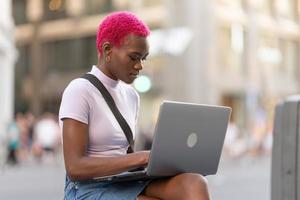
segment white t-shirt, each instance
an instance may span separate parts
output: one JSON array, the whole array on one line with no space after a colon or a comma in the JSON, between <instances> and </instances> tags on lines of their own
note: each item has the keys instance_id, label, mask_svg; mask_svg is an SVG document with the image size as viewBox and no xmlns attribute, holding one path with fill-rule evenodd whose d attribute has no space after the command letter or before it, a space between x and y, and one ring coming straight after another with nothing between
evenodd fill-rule
<instances>
[{"instance_id":1,"label":"white t-shirt","mask_svg":"<svg viewBox=\"0 0 300 200\"><path fill-rule=\"evenodd\" d=\"M63 123L62 119L67 118L71 118L79 121L88 124L89 131L87 153L88 156L95 156L99 157L104 156L114 156L126 154L127 149L129 144L128 143L126 137L114 115L111 111L102 95L97 88L92 85L87 79L79 78L70 82L70 83L66 88L63 94L59 113L60 125L62 130ZM131 128L133 134L133 138L135 138L136 128L139 106L139 96L132 86L120 81L113 80L107 76L99 69L94 65L90 73L96 76L104 85L110 93L114 100L119 110Z\"/></svg>"}]
</instances>

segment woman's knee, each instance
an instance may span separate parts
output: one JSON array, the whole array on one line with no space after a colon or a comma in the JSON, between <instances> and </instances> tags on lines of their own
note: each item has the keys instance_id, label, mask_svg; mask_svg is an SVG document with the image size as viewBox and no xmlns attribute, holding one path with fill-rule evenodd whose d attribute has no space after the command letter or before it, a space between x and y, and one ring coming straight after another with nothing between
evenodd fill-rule
<instances>
[{"instance_id":1,"label":"woman's knee","mask_svg":"<svg viewBox=\"0 0 300 200\"><path fill-rule=\"evenodd\" d=\"M160 199L185 200L191 200L195 199L200 200L208 200L209 196L207 182L206 178L198 174L184 173L170 178L159 180L154 181L147 187L145 191L145 195L154 196Z\"/></svg>"},{"instance_id":2,"label":"woman's knee","mask_svg":"<svg viewBox=\"0 0 300 200\"><path fill-rule=\"evenodd\" d=\"M180 184L181 189L182 193L186 198L187 199L191 199L187 197L202 195L200 196L207 195L208 193L208 182L206 178L199 174L187 173L183 173L185 174L178 175L178 181Z\"/></svg>"}]
</instances>

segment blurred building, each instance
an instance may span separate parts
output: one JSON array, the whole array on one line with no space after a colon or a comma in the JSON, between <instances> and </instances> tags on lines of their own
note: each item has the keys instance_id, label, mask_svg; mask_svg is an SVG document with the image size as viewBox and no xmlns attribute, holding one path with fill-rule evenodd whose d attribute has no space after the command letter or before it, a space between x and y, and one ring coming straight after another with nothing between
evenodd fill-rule
<instances>
[{"instance_id":1,"label":"blurred building","mask_svg":"<svg viewBox=\"0 0 300 200\"><path fill-rule=\"evenodd\" d=\"M15 106L17 110L22 110L31 109L34 113L39 114L45 111L57 112L62 92L69 81L75 77L79 77L92 68L90 67L97 62L97 53L95 45L95 37L97 26L103 17L110 12L116 10L130 10L135 12L149 24L151 28L157 28L162 26L164 15L160 3L155 3L138 1L116 0L13 0L13 10L15 21L17 25L16 34L16 40L20 55L16 68L16 94L17 100Z\"/></svg>"},{"instance_id":2,"label":"blurred building","mask_svg":"<svg viewBox=\"0 0 300 200\"><path fill-rule=\"evenodd\" d=\"M300 28L299 24L300 6L300 0L168 0L17 0L13 0L13 11L16 24L16 40L20 56L15 70L16 97L15 106L16 110L30 109L37 113L45 111L57 112L62 92L68 82L72 79L80 76L88 70L96 63L95 33L98 25L102 18L108 13L115 10L128 10L132 11L145 20L152 30L151 47L151 55L143 71L152 81L152 88L147 92L141 94L142 100L142 108L141 123L145 126L149 125L149 116L155 115L160 101L164 99L188 101L202 103L224 104L233 107L233 120L245 128L255 115L257 110L261 109L271 114L275 104L281 97L299 92L299 56Z\"/></svg>"},{"instance_id":3,"label":"blurred building","mask_svg":"<svg viewBox=\"0 0 300 200\"><path fill-rule=\"evenodd\" d=\"M1 9L0 16L0 61L1 65L0 70L1 77L0 92L0 139L1 141L1 136L5 129L5 126L12 120L13 116L13 108L14 96L13 92L14 84L14 68L16 57L16 51L15 47L13 34L14 30L14 26L13 21L11 10L11 1L7 0L8 1L1 1L0 4Z\"/></svg>"},{"instance_id":4,"label":"blurred building","mask_svg":"<svg viewBox=\"0 0 300 200\"><path fill-rule=\"evenodd\" d=\"M169 61L163 76L168 78L169 85L166 85L166 92L176 99L183 99L200 103L212 103L228 105L233 108L232 119L239 125L244 128L251 126L255 120L272 119L274 106L279 100L288 95L298 93L300 89L299 81L300 57L299 47L300 41L300 0L294 0L190 0L186 1L174 0L166 0L167 4L168 27L187 27L192 33L192 41L184 53L178 56L169 57Z\"/></svg>"}]
</instances>

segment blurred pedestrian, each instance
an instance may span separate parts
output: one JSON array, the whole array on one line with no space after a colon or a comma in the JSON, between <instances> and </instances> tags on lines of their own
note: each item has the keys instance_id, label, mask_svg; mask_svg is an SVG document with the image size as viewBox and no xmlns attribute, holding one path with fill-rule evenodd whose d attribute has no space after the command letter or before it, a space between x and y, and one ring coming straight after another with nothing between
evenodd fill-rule
<instances>
[{"instance_id":1,"label":"blurred pedestrian","mask_svg":"<svg viewBox=\"0 0 300 200\"><path fill-rule=\"evenodd\" d=\"M180 174L170 178L148 181L131 181L114 183L109 181L95 183L87 180L98 177L116 174L147 165L149 157L149 151L142 151L126 154L129 144L117 121L98 90L86 79L79 78L72 81L65 90L62 99L60 110L61 127L63 131L63 150L67 176L65 194L65 199L94 199L103 200L126 199L131 200L154 199L194 199L205 200L210 199L205 178L198 174ZM99 26L97 34L98 64L92 68L90 73L97 79L102 82L113 98L118 108L124 117L132 131L133 138L135 138L136 125L139 107L139 97L137 93L130 85L137 77L149 52L147 37L150 32L147 26L133 14L128 12L116 12L105 17Z\"/></svg>"},{"instance_id":2,"label":"blurred pedestrian","mask_svg":"<svg viewBox=\"0 0 300 200\"><path fill-rule=\"evenodd\" d=\"M29 110L25 115L27 123L28 139L28 148L31 149L33 144L34 136L34 131L35 121L35 117Z\"/></svg>"},{"instance_id":3,"label":"blurred pedestrian","mask_svg":"<svg viewBox=\"0 0 300 200\"><path fill-rule=\"evenodd\" d=\"M20 133L19 136L19 144L20 146L18 152L18 157L21 162L27 161L30 152L29 143L29 131L27 118L25 113L19 113L16 121L19 128Z\"/></svg>"},{"instance_id":4,"label":"blurred pedestrian","mask_svg":"<svg viewBox=\"0 0 300 200\"><path fill-rule=\"evenodd\" d=\"M254 156L259 156L264 154L264 144L268 134L267 117L266 111L262 108L259 108L256 112L252 129L250 140L250 154Z\"/></svg>"},{"instance_id":5,"label":"blurred pedestrian","mask_svg":"<svg viewBox=\"0 0 300 200\"><path fill-rule=\"evenodd\" d=\"M14 120L10 123L8 125L6 134L7 148L7 163L11 165L15 165L18 164L19 161L18 156L18 151L20 147L20 128L18 124L19 124L20 120L22 120L23 116L23 114L21 113L17 113Z\"/></svg>"},{"instance_id":6,"label":"blurred pedestrian","mask_svg":"<svg viewBox=\"0 0 300 200\"><path fill-rule=\"evenodd\" d=\"M46 113L37 121L34 127L34 132L33 141L32 152L35 157L38 161L42 161L43 158L46 159L54 160L58 147L59 149L60 139L60 131L59 127L58 122L54 115L50 113Z\"/></svg>"}]
</instances>

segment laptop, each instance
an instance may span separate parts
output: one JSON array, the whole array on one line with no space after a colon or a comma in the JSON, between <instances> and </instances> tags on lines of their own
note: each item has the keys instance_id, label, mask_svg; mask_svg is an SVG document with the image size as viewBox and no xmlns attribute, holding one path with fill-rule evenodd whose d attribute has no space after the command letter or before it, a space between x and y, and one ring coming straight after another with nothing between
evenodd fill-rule
<instances>
[{"instance_id":1,"label":"laptop","mask_svg":"<svg viewBox=\"0 0 300 200\"><path fill-rule=\"evenodd\" d=\"M163 101L160 107L158 119L156 126L152 145L148 164L147 168L142 170L126 172L119 174L96 178L95 181L116 181L114 182L137 180L143 180L160 178L173 176L182 173L198 173L205 176L208 175L216 174L218 167L231 111L230 107L219 106L170 101Z\"/></svg>"}]
</instances>

